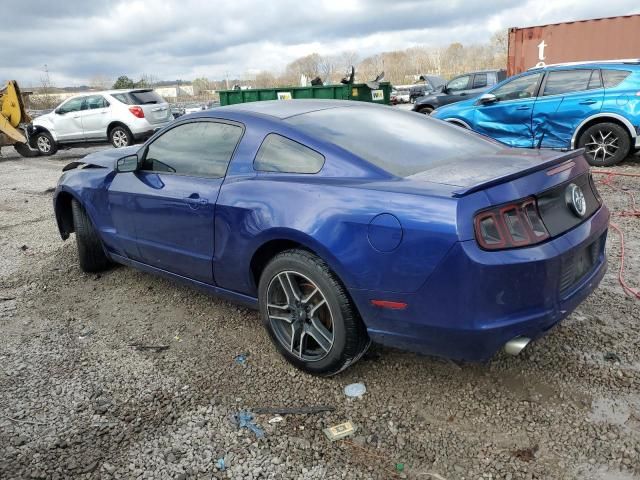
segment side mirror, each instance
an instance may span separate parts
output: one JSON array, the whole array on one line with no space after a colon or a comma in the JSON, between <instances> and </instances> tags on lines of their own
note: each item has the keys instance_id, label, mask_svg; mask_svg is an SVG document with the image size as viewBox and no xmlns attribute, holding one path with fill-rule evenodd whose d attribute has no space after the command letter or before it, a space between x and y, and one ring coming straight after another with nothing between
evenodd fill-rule
<instances>
[{"instance_id":1,"label":"side mirror","mask_svg":"<svg viewBox=\"0 0 640 480\"><path fill-rule=\"evenodd\" d=\"M498 101L497 97L493 94L489 93L484 93L486 94L481 95L478 101L478 103L483 105L490 104L494 103Z\"/></svg>"},{"instance_id":2,"label":"side mirror","mask_svg":"<svg viewBox=\"0 0 640 480\"><path fill-rule=\"evenodd\" d=\"M64 113L64 111L62 109L58 108L54 110L54 114L55 113L59 115L63 115Z\"/></svg>"},{"instance_id":3,"label":"side mirror","mask_svg":"<svg viewBox=\"0 0 640 480\"><path fill-rule=\"evenodd\" d=\"M133 154L119 159L116 162L116 172L119 173L135 172L138 168L138 164L139 160L137 154Z\"/></svg>"}]
</instances>

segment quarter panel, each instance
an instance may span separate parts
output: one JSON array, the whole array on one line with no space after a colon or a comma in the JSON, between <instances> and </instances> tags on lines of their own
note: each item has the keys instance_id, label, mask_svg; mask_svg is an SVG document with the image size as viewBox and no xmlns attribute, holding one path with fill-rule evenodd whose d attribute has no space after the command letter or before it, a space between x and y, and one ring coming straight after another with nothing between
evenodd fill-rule
<instances>
[{"instance_id":1,"label":"quarter panel","mask_svg":"<svg viewBox=\"0 0 640 480\"><path fill-rule=\"evenodd\" d=\"M249 266L252 255L265 242L276 238L296 241L313 250L330 265L347 287L410 292L417 290L456 240L456 201L427 196L385 192L366 188L366 183L349 185L335 184L328 179L316 181L299 176L273 174L257 176L223 184L216 209L216 249L214 273L216 283L224 288L254 295L255 289ZM402 223L402 242L393 252L381 252L374 249L369 242L367 234L369 223L379 213L392 213Z\"/></svg>"}]
</instances>

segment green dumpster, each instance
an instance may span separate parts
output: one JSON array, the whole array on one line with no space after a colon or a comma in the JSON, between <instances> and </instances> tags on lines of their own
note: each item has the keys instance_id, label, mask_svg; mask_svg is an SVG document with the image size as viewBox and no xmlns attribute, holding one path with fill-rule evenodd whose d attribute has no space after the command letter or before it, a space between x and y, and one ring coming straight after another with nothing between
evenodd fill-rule
<instances>
[{"instance_id":1,"label":"green dumpster","mask_svg":"<svg viewBox=\"0 0 640 480\"><path fill-rule=\"evenodd\" d=\"M299 87L283 87L259 89L233 90L223 90L219 92L221 106L258 101L271 100L312 99L331 99L363 101L384 104L390 104L391 83L387 82L381 82L378 89L372 89L365 84L354 84L348 85L340 84L334 85Z\"/></svg>"}]
</instances>

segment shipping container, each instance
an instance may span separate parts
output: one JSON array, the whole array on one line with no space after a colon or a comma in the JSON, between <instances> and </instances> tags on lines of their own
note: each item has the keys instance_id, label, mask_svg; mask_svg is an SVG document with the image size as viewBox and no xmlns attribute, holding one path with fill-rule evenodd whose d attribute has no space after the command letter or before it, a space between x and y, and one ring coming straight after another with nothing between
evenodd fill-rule
<instances>
[{"instance_id":1,"label":"shipping container","mask_svg":"<svg viewBox=\"0 0 640 480\"><path fill-rule=\"evenodd\" d=\"M525 71L533 67L568 62L640 58L640 14L631 15L519 28L510 28L508 32L508 65L507 72L509 76Z\"/></svg>"}]
</instances>

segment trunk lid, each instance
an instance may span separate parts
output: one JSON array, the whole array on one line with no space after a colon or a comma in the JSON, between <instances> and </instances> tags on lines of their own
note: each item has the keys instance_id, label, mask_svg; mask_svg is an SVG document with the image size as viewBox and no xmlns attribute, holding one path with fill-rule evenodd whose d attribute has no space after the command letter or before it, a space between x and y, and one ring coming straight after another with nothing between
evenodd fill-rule
<instances>
[{"instance_id":1,"label":"trunk lid","mask_svg":"<svg viewBox=\"0 0 640 480\"><path fill-rule=\"evenodd\" d=\"M563 152L548 150L520 150L505 148L505 149L489 155L459 158L444 164L437 164L431 168L406 178L413 181L426 181L451 186L453 197L460 197L526 176L538 171L544 170L582 156L582 150Z\"/></svg>"}]
</instances>

